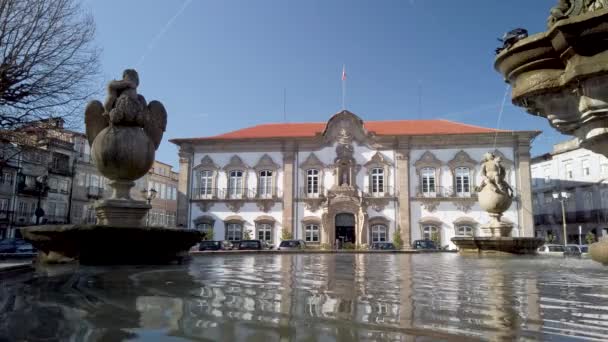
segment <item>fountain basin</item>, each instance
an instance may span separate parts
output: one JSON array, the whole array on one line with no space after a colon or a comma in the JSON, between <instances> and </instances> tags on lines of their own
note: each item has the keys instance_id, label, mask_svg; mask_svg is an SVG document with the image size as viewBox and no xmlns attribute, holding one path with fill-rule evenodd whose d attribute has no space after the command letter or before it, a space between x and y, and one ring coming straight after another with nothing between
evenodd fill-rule
<instances>
[{"instance_id":1,"label":"fountain basin","mask_svg":"<svg viewBox=\"0 0 608 342\"><path fill-rule=\"evenodd\" d=\"M23 237L39 250L39 261L45 263L62 263L77 260L82 264L95 265L122 264L164 264L179 261L186 257L190 248L201 240L200 231L174 228L137 226L127 227L96 225L74 225L47 225L26 227L21 230Z\"/></svg>"},{"instance_id":2,"label":"fountain basin","mask_svg":"<svg viewBox=\"0 0 608 342\"><path fill-rule=\"evenodd\" d=\"M494 253L517 254L536 254L537 248L544 244L544 240L540 238L526 237L455 237L450 240L458 247L460 253Z\"/></svg>"}]
</instances>

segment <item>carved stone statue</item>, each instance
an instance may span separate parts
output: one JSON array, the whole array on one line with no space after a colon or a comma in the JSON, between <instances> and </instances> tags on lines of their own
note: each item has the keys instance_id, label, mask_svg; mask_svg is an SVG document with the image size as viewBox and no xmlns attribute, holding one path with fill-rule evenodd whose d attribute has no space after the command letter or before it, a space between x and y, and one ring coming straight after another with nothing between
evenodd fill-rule
<instances>
[{"instance_id":1,"label":"carved stone statue","mask_svg":"<svg viewBox=\"0 0 608 342\"><path fill-rule=\"evenodd\" d=\"M130 198L130 192L135 180L145 175L152 166L156 150L160 143L167 124L167 114L163 105L157 101L152 101L148 104L143 96L137 93L139 78L136 70L128 69L123 72L123 79L111 81L108 86L108 94L104 105L98 100L90 101L85 110L86 135L91 146L92 158L100 173L110 180L109 184L113 189L112 198L97 203L96 207L98 217L103 224L122 224L133 225L138 223L150 207L143 201L136 201ZM131 208L125 211L127 207Z\"/></svg>"},{"instance_id":2,"label":"carved stone statue","mask_svg":"<svg viewBox=\"0 0 608 342\"><path fill-rule=\"evenodd\" d=\"M505 194L512 198L513 196L513 191L509 184L505 181L506 175L505 167L501 165L501 157L498 157L491 153L486 153L482 162L481 172L482 182L478 188L479 192L486 186L491 186L492 191Z\"/></svg>"},{"instance_id":3,"label":"carved stone statue","mask_svg":"<svg viewBox=\"0 0 608 342\"><path fill-rule=\"evenodd\" d=\"M479 193L478 195L480 207L489 213L491 220L489 224L482 226L482 229L488 231L491 236L510 236L512 225L501 221L502 214L510 207L514 196L512 188L506 181L506 171L503 165L501 165L501 158L491 153L486 153L482 161L481 171L482 181L476 189Z\"/></svg>"},{"instance_id":4,"label":"carved stone statue","mask_svg":"<svg viewBox=\"0 0 608 342\"><path fill-rule=\"evenodd\" d=\"M559 0L558 4L551 9L549 18L547 20L547 26L550 28L560 20L570 17L607 8L608 8L608 0Z\"/></svg>"}]
</instances>

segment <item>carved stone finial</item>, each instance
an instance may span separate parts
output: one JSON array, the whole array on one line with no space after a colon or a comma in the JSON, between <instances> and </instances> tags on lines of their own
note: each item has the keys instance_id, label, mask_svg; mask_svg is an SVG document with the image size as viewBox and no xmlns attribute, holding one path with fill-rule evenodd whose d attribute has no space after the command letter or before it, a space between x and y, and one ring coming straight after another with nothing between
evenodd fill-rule
<instances>
[{"instance_id":1,"label":"carved stone finial","mask_svg":"<svg viewBox=\"0 0 608 342\"><path fill-rule=\"evenodd\" d=\"M608 0L559 0L558 4L551 9L549 18L547 20L547 25L549 29L560 20L590 12L592 12L608 8Z\"/></svg>"}]
</instances>

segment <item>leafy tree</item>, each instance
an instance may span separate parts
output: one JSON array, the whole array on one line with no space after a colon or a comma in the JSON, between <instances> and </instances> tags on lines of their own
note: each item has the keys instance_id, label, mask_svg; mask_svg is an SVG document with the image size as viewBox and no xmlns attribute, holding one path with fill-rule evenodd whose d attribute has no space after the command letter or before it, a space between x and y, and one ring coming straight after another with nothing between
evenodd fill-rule
<instances>
[{"instance_id":1,"label":"leafy tree","mask_svg":"<svg viewBox=\"0 0 608 342\"><path fill-rule=\"evenodd\" d=\"M590 231L586 234L585 239L586 241L588 245L589 245L595 242L595 235Z\"/></svg>"},{"instance_id":2,"label":"leafy tree","mask_svg":"<svg viewBox=\"0 0 608 342\"><path fill-rule=\"evenodd\" d=\"M248 230L244 230L243 236L243 240L251 240L251 231L247 229Z\"/></svg>"},{"instance_id":3,"label":"leafy tree","mask_svg":"<svg viewBox=\"0 0 608 342\"><path fill-rule=\"evenodd\" d=\"M394 234L393 235L393 243L397 249L401 249L403 245L403 241L400 234L399 230L395 230Z\"/></svg>"},{"instance_id":4,"label":"leafy tree","mask_svg":"<svg viewBox=\"0 0 608 342\"><path fill-rule=\"evenodd\" d=\"M281 235L281 240L291 240L293 236L291 232L284 229L283 228Z\"/></svg>"}]
</instances>

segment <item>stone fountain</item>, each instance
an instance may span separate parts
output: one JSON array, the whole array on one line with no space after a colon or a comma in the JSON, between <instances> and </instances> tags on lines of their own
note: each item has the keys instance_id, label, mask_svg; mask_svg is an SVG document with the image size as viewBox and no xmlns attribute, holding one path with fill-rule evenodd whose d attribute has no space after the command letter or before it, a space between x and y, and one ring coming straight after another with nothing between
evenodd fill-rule
<instances>
[{"instance_id":1,"label":"stone fountain","mask_svg":"<svg viewBox=\"0 0 608 342\"><path fill-rule=\"evenodd\" d=\"M163 105L158 101L152 101L148 104L143 96L137 93L139 79L136 70L124 70L122 80L111 81L108 86L108 94L104 104L96 100L89 103L85 110L86 133L91 149L92 159L100 173L108 179L113 190L111 198L101 200L95 203L98 225L46 225L23 228L23 236L39 250L39 260L43 262L62 262L77 260L84 264L135 264L166 263L183 258L191 246L195 245L201 238L199 231L162 227L148 227L141 224L151 206L147 202L132 199L130 193L135 181L145 175L153 165L156 150L160 144L167 122L167 114Z\"/></svg>"},{"instance_id":2,"label":"stone fountain","mask_svg":"<svg viewBox=\"0 0 608 342\"><path fill-rule=\"evenodd\" d=\"M452 238L452 242L457 245L461 253L501 253L524 254L535 254L538 247L544 243L542 239L531 237L512 237L513 224L502 220L503 213L511 206L514 196L512 188L505 180L506 174L505 168L501 163L501 158L496 156L492 153L485 153L481 168L482 182L476 189L480 207L490 214L490 222L481 226L482 236Z\"/></svg>"},{"instance_id":3,"label":"stone fountain","mask_svg":"<svg viewBox=\"0 0 608 342\"><path fill-rule=\"evenodd\" d=\"M495 60L495 67L512 87L512 103L521 107L531 114L547 118L552 126L562 133L577 137L581 146L608 157L608 0L560 0L557 6L551 9L547 27L547 31L529 36L500 51ZM591 245L590 252L593 259L608 265L608 239Z\"/></svg>"}]
</instances>

